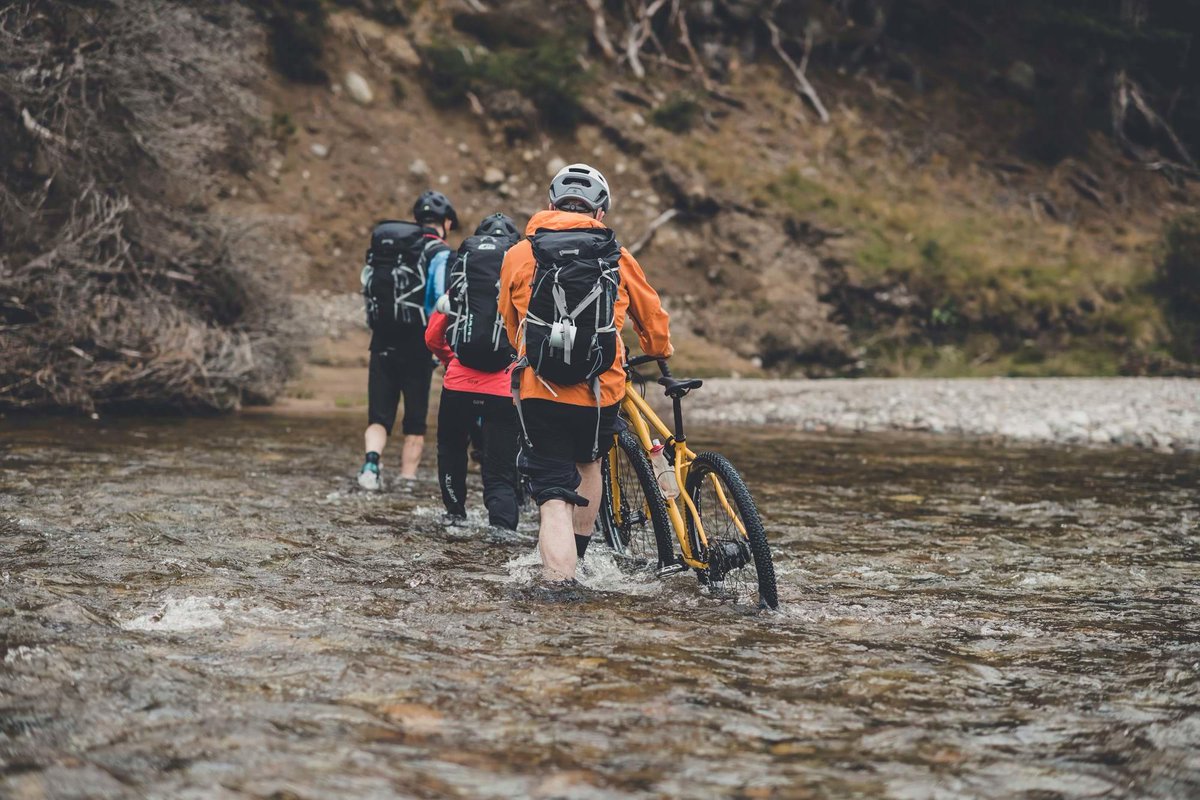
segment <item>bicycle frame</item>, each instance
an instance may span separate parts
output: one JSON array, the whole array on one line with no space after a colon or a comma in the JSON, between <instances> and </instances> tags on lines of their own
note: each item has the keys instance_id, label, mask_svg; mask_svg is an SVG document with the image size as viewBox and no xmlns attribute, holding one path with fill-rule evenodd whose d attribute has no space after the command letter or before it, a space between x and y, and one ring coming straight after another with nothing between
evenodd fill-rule
<instances>
[{"instance_id":1,"label":"bicycle frame","mask_svg":"<svg viewBox=\"0 0 1200 800\"><path fill-rule=\"evenodd\" d=\"M621 406L624 416L646 452L652 449L652 430L658 433L674 450L674 473L680 489L679 497L665 501L669 517L681 550L682 559L687 566L699 569L708 569L708 563L696 559L687 534L687 527L678 499L683 498L683 508L689 514L701 543L707 548L708 541L699 512L685 488L688 474L696 455L687 445L682 429L681 400L674 398L676 431L670 430L645 399L634 390L630 379L626 384L625 396ZM747 535L744 526L725 494L720 482L713 476L709 476L718 497L726 512L735 522L743 537ZM614 498L619 489L613 486ZM615 458L615 451L609 457Z\"/></svg>"}]
</instances>

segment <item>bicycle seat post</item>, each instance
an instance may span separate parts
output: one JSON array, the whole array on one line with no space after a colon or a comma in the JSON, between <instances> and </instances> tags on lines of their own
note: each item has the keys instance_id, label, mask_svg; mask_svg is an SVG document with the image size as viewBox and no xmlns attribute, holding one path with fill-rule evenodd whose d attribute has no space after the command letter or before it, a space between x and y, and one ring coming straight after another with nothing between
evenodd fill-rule
<instances>
[{"instance_id":1,"label":"bicycle seat post","mask_svg":"<svg viewBox=\"0 0 1200 800\"><path fill-rule=\"evenodd\" d=\"M686 441L686 437L683 424L682 405L682 393L676 393L672 392L674 423L674 437L677 442L682 443ZM668 381L673 379L669 366L665 359L658 359L658 363L662 377Z\"/></svg>"},{"instance_id":2,"label":"bicycle seat post","mask_svg":"<svg viewBox=\"0 0 1200 800\"><path fill-rule=\"evenodd\" d=\"M673 397L674 427L675 429L674 434L675 442L682 443L686 441L686 436L684 431L682 411L682 397L677 395Z\"/></svg>"}]
</instances>

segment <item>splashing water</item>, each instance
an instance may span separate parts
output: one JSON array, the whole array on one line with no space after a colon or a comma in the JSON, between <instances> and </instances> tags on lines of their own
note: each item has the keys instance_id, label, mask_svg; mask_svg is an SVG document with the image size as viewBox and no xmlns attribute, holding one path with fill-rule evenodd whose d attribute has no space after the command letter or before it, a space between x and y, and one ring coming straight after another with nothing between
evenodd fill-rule
<instances>
[{"instance_id":1,"label":"splashing water","mask_svg":"<svg viewBox=\"0 0 1200 800\"><path fill-rule=\"evenodd\" d=\"M575 596L561 602L532 591L539 573L532 508L516 538L491 535L473 476L467 525L445 526L433 481L374 496L353 488L360 429L355 419L249 418L107 422L4 420L0 461L0 796L97 797L896 797L1187 797L1200 795L1200 577L1200 456L1120 451L1047 450L899 436L823 437L763 429L715 429L692 436L727 453L745 474L763 510L778 567L782 609L772 614L706 597L689 574L660 580L591 545Z\"/></svg>"}]
</instances>

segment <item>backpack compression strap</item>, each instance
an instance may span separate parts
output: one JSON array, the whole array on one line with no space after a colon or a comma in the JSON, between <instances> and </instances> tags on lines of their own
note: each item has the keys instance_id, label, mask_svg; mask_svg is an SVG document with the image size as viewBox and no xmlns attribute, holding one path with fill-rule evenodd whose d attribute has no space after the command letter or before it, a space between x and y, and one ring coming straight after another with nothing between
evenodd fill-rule
<instances>
[{"instance_id":1,"label":"backpack compression strap","mask_svg":"<svg viewBox=\"0 0 1200 800\"><path fill-rule=\"evenodd\" d=\"M612 269L602 264L601 276L592 289L577 305L574 310L568 311L565 290L558 282L559 267L553 271L554 281L551 290L556 312L556 322L568 319L573 325L581 312L589 305L596 304L596 334L616 332L615 319L610 319L606 325L600 326L600 309L597 301L604 291L601 281L606 280L616 284L616 282L611 276ZM527 312L526 320L534 324L552 328L553 324ZM564 338L564 364L571 364L571 352L573 348L573 341L567 342Z\"/></svg>"},{"instance_id":2,"label":"backpack compression strap","mask_svg":"<svg viewBox=\"0 0 1200 800\"><path fill-rule=\"evenodd\" d=\"M394 299L394 313L399 319L402 307L409 313L417 313L422 325L426 325L428 321L424 304L424 299L428 277L427 268L429 251L439 243L445 246L444 240L434 234L424 233L424 237L430 240L425 245L417 264L414 268L402 263L398 269L402 272L406 271L414 274L416 279L413 288L402 294L397 292ZM397 280L396 286L398 291L400 285ZM412 298L416 295L416 301Z\"/></svg>"}]
</instances>

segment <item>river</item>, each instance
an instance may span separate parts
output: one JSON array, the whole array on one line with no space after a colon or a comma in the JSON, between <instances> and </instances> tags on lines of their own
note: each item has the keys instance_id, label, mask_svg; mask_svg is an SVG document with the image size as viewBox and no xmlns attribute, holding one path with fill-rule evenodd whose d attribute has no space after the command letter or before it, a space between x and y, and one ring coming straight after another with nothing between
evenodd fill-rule
<instances>
[{"instance_id":1,"label":"river","mask_svg":"<svg viewBox=\"0 0 1200 800\"><path fill-rule=\"evenodd\" d=\"M708 598L683 574L661 580L620 568L594 545L583 592L550 598L535 589L532 544L492 542L477 511L468 527L445 528L432 479L375 497L353 488L361 430L358 418L263 416L199 419L0 419L0 798L652 797L1177 798L1200 796L1200 454L991 445L915 435L805 435L781 429L726 427L693 433L693 443L718 447L740 465L764 512L779 574L781 611L771 613Z\"/></svg>"}]
</instances>

